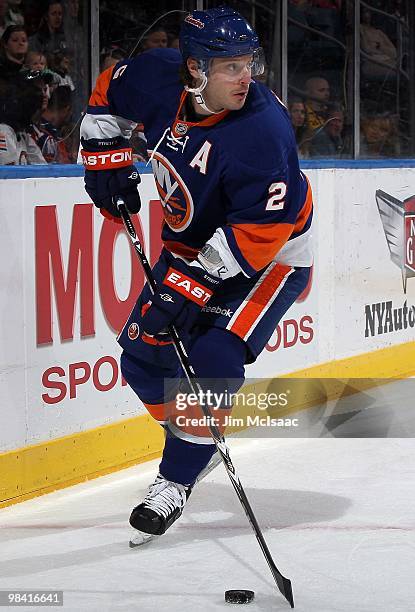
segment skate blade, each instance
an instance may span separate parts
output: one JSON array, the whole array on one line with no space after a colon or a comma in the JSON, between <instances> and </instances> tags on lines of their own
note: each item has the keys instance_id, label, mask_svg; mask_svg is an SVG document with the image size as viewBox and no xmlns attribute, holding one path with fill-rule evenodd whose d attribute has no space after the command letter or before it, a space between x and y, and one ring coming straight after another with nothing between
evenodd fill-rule
<instances>
[{"instance_id":1,"label":"skate blade","mask_svg":"<svg viewBox=\"0 0 415 612\"><path fill-rule=\"evenodd\" d=\"M131 537L129 543L129 547L132 548L139 547L144 545L160 537L160 536L155 535L142 532L138 531L136 531Z\"/></svg>"}]
</instances>

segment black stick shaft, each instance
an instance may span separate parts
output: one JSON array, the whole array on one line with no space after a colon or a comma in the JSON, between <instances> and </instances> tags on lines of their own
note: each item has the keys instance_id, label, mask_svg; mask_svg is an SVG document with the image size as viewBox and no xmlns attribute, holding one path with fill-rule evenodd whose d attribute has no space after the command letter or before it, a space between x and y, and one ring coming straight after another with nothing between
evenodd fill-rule
<instances>
[{"instance_id":1,"label":"black stick shaft","mask_svg":"<svg viewBox=\"0 0 415 612\"><path fill-rule=\"evenodd\" d=\"M276 566L240 480L237 474L224 438L215 424L209 408L204 402L200 402L200 406L207 419L208 427L220 456L224 464L229 477L243 508L270 569L279 590L293 609L294 604L291 581L282 575ZM152 292L155 293L157 288L153 273L135 229L128 211L122 198L118 197L115 201L130 239L144 271L145 276ZM190 362L185 348L174 326L170 325L168 329L170 335L179 360L184 371L192 392L198 396L203 392L198 382L193 368Z\"/></svg>"}]
</instances>

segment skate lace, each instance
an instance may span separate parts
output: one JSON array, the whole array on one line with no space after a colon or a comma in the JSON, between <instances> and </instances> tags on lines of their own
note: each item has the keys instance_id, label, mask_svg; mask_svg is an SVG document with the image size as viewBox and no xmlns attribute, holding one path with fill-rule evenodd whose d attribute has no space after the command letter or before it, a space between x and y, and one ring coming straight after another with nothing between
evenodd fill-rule
<instances>
[{"instance_id":1,"label":"skate lace","mask_svg":"<svg viewBox=\"0 0 415 612\"><path fill-rule=\"evenodd\" d=\"M148 494L144 500L143 505L166 518L177 508L181 509L184 505L186 498L185 488L179 484L164 480L158 478L151 486Z\"/></svg>"}]
</instances>

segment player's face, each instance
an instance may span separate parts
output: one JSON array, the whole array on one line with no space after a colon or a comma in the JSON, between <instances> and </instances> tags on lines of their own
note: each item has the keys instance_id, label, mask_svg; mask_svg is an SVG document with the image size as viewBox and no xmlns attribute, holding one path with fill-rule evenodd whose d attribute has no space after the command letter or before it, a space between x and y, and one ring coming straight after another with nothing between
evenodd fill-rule
<instances>
[{"instance_id":1,"label":"player's face","mask_svg":"<svg viewBox=\"0 0 415 612\"><path fill-rule=\"evenodd\" d=\"M251 68L252 56L249 55L232 58L217 58L212 61L209 68L208 83L203 93L207 106L216 112L222 109L231 110L238 110L242 108L246 100L250 84L252 82L251 73Z\"/></svg>"}]
</instances>

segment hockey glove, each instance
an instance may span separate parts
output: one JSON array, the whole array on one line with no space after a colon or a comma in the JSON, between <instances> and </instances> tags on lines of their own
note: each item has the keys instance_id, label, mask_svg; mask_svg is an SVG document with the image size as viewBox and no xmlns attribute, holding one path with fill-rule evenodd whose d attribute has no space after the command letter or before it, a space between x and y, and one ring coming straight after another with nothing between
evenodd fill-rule
<instances>
[{"instance_id":1,"label":"hockey glove","mask_svg":"<svg viewBox=\"0 0 415 612\"><path fill-rule=\"evenodd\" d=\"M115 217L121 217L117 207L113 200L114 196L122 196L127 208L130 213L138 213L141 206L140 197L137 190L137 186L141 182L139 174L132 162L132 150L125 139L119 138L102 140L94 139L89 140L81 139L82 147L81 154L85 169L85 189L94 203L100 210L103 215L107 216L104 211Z\"/></svg>"},{"instance_id":2,"label":"hockey glove","mask_svg":"<svg viewBox=\"0 0 415 612\"><path fill-rule=\"evenodd\" d=\"M151 297L151 304L142 320L142 330L151 337L165 331L168 326L173 324L180 328L191 329L195 322L199 313L208 301L222 281L207 273L203 268L189 265L177 258L168 270L164 279L157 292Z\"/></svg>"}]
</instances>

